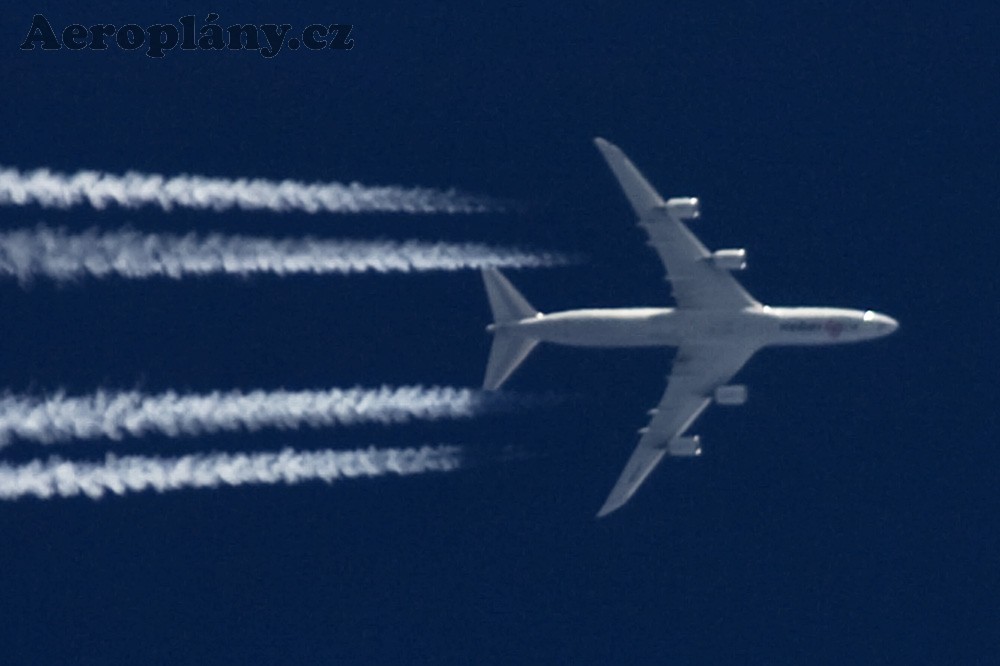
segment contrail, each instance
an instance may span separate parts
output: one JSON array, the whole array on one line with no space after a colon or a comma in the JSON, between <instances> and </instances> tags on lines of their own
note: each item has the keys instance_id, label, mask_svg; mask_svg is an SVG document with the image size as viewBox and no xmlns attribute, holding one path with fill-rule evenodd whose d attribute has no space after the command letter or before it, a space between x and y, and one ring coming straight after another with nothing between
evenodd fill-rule
<instances>
[{"instance_id":1,"label":"contrail","mask_svg":"<svg viewBox=\"0 0 1000 666\"><path fill-rule=\"evenodd\" d=\"M371 448L352 451L325 450L306 452L285 449L277 453L217 453L188 455L176 458L133 456L119 457L109 454L103 463L69 461L54 457L18 465L0 464L0 499L15 500L28 495L43 499L83 495L96 500L108 493L120 495L152 489L159 493L190 488L211 488L252 484L295 484L307 481L320 480L330 483L341 478L382 476L388 474L403 475L455 470L461 466L461 448L453 446L440 445L401 449L381 449Z\"/></svg>"},{"instance_id":2,"label":"contrail","mask_svg":"<svg viewBox=\"0 0 1000 666\"><path fill-rule=\"evenodd\" d=\"M262 273L284 276L299 274L335 274L440 271L502 267L515 268L544 267L567 264L570 260L558 254L526 252L471 243L329 240L306 237L298 239L274 239L214 234L203 236L191 233L183 236L122 230L103 233L91 230L76 234L42 226L0 233L0 275L15 277L24 284L36 276L65 281L84 277L103 278L114 276L135 279L158 277L176 278L222 274L245 276Z\"/></svg>"},{"instance_id":3,"label":"contrail","mask_svg":"<svg viewBox=\"0 0 1000 666\"><path fill-rule=\"evenodd\" d=\"M314 428L372 423L387 425L403 423L416 419L427 420L469 418L485 411L510 406L511 397L497 397L470 389L446 387L403 386L397 387L336 389L317 391L233 391L191 395L172 392L150 395L135 391L120 392L102 391L79 397L70 397L60 394L40 398L7 394L0 397L0 448L20 439L49 444L74 440L104 438L115 440L152 434L176 437L235 431L255 431L266 428L293 430L306 426Z\"/></svg>"},{"instance_id":4,"label":"contrail","mask_svg":"<svg viewBox=\"0 0 1000 666\"><path fill-rule=\"evenodd\" d=\"M499 209L499 204L487 198L468 195L451 190L444 191L415 187L383 186L369 187L356 183L307 183L289 180L239 179L235 180L192 175L168 176L130 172L122 176L93 171L82 171L69 175L43 169L27 172L14 168L0 167L0 205L36 205L63 209L87 203L99 211L112 203L125 208L156 206L168 211L175 207L220 211L234 208L277 212L336 213L480 213Z\"/></svg>"}]
</instances>

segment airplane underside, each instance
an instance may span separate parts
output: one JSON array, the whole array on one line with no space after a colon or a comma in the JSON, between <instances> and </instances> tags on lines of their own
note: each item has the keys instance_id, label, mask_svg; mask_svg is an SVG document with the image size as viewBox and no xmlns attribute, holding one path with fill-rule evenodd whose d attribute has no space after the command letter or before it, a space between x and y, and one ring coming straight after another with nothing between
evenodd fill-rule
<instances>
[{"instance_id":1,"label":"airplane underside","mask_svg":"<svg viewBox=\"0 0 1000 666\"><path fill-rule=\"evenodd\" d=\"M594 139L638 217L638 222L666 269L676 308L582 309L543 314L536 310L497 269L483 269L483 279L495 322L487 328L495 334L483 386L490 391L500 387L540 342L580 347L677 347L668 384L622 473L597 516L604 516L624 506L664 456L698 456L702 450L699 438L685 432L710 404L741 405L748 399L746 386L728 383L759 348L775 345L818 346L862 341L891 334L899 325L893 318L872 311L807 307L767 307L752 297L731 274L746 267L745 249L708 250L683 222L701 216L697 198L672 198L664 201L620 149L602 139Z\"/></svg>"}]
</instances>

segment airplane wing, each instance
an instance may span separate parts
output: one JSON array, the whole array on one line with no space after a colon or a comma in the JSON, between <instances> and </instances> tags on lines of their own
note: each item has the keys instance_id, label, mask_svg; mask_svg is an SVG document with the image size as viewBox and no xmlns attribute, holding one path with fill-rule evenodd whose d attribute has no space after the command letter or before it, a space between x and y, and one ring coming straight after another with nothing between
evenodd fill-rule
<instances>
[{"instance_id":1,"label":"airplane wing","mask_svg":"<svg viewBox=\"0 0 1000 666\"><path fill-rule=\"evenodd\" d=\"M597 516L602 517L616 510L626 503L660 461L670 450L672 442L676 442L711 402L715 388L725 384L734 376L757 350L751 346L692 345L683 345L678 349L666 390L658 406L652 412L653 416L625 468Z\"/></svg>"},{"instance_id":2,"label":"airplane wing","mask_svg":"<svg viewBox=\"0 0 1000 666\"><path fill-rule=\"evenodd\" d=\"M648 242L656 251L664 265L678 307L701 309L734 309L760 305L728 271L718 268L710 261L711 253L675 214L670 211L663 200L621 149L601 138L594 138L595 143L619 182L639 219L638 224L648 233Z\"/></svg>"}]
</instances>

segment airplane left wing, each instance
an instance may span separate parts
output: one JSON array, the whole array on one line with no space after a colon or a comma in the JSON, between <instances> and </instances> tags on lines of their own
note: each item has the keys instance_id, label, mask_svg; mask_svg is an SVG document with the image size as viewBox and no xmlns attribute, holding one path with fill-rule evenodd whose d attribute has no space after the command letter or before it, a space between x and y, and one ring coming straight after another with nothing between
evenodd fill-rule
<instances>
[{"instance_id":1,"label":"airplane left wing","mask_svg":"<svg viewBox=\"0 0 1000 666\"><path fill-rule=\"evenodd\" d=\"M638 224L648 235L648 243L656 251L666 270L666 278L671 284L672 295L680 308L707 309L736 309L761 306L730 273L713 265L710 252L676 214L672 213L667 204L620 148L601 138L595 138L595 143L618 181L638 218Z\"/></svg>"},{"instance_id":2,"label":"airplane left wing","mask_svg":"<svg viewBox=\"0 0 1000 666\"><path fill-rule=\"evenodd\" d=\"M653 417L648 426L642 430L642 437L617 482L597 516L602 517L616 510L626 503L670 449L711 402L714 389L728 382L743 366L756 351L756 347L687 344L678 349L666 390L658 406L652 411Z\"/></svg>"}]
</instances>

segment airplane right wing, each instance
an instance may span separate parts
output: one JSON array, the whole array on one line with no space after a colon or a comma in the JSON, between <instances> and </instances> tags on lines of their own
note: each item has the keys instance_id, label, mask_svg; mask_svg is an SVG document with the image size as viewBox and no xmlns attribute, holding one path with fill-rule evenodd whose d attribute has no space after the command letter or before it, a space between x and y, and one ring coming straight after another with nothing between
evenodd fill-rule
<instances>
[{"instance_id":1,"label":"airplane right wing","mask_svg":"<svg viewBox=\"0 0 1000 666\"><path fill-rule=\"evenodd\" d=\"M664 456L711 402L714 389L725 384L734 376L757 350L751 346L694 345L681 346L677 352L666 390L648 426L642 430L642 437L619 478L597 516L602 517L618 509L627 502ZM693 452L677 451L681 455L692 455Z\"/></svg>"},{"instance_id":2,"label":"airplane right wing","mask_svg":"<svg viewBox=\"0 0 1000 666\"><path fill-rule=\"evenodd\" d=\"M712 309L735 309L760 305L729 272L714 265L709 251L669 207L620 148L601 138L594 138L595 142L621 186L638 217L638 223L648 234L650 246L654 248L665 267L672 289L672 294L680 308Z\"/></svg>"}]
</instances>

